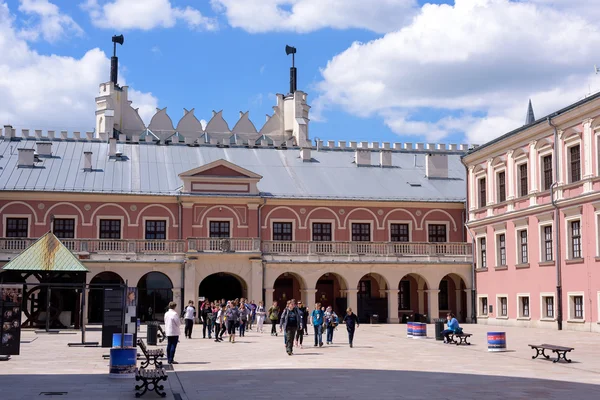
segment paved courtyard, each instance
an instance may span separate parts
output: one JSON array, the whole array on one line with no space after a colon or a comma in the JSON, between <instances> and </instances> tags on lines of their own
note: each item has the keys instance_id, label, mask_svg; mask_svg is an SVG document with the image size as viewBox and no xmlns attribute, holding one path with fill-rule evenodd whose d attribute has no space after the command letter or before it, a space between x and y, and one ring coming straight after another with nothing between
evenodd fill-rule
<instances>
[{"instance_id":1,"label":"paved courtyard","mask_svg":"<svg viewBox=\"0 0 600 400\"><path fill-rule=\"evenodd\" d=\"M466 325L464 330L474 334L471 347L445 345L433 339L415 340L405 338L405 325L363 325L357 330L354 349L347 347L347 336L343 327L336 332L333 345L314 349L310 334L305 342L306 346L290 357L284 351L283 338L250 332L234 344L201 339L201 329L196 325L193 340L182 338L175 358L180 362L170 373L166 386L169 399L305 399L309 398L362 399L596 399L600 390L600 337L593 333L515 328L501 328L478 325ZM134 399L134 379L112 379L108 377L108 360L101 357L109 351L102 348L68 348L67 343L80 341L79 335L62 333L50 335L24 331L20 355L0 364L0 387L2 400L44 398L77 399ZM526 344L544 342L575 347L571 364L556 364L540 359L532 360L533 351ZM488 353L485 335L488 330L507 331L508 353ZM86 340L100 340L100 332L88 330ZM43 392L67 392L62 395L39 395ZM143 398L160 398L152 393ZM428 331L431 337L434 327L430 325Z\"/></svg>"}]
</instances>

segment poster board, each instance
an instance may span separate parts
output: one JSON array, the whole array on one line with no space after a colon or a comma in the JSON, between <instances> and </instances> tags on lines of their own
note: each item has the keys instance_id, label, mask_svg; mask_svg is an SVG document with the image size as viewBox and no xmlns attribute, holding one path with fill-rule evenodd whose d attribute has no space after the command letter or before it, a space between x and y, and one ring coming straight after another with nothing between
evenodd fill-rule
<instances>
[{"instance_id":1,"label":"poster board","mask_svg":"<svg viewBox=\"0 0 600 400\"><path fill-rule=\"evenodd\" d=\"M21 310L23 295L23 285L0 285L0 355L6 356L15 355L19 355L20 351L21 325Z\"/></svg>"}]
</instances>

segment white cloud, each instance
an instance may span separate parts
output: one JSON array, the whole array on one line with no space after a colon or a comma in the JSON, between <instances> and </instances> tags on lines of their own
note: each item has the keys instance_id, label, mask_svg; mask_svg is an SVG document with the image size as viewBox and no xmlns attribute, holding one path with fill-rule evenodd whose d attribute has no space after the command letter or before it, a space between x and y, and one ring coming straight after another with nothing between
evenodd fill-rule
<instances>
[{"instance_id":1,"label":"white cloud","mask_svg":"<svg viewBox=\"0 0 600 400\"><path fill-rule=\"evenodd\" d=\"M524 124L527 101L531 97L538 117L578 100L588 92L588 84L596 87L600 82L591 74L594 63L600 63L595 51L600 45L600 31L585 18L540 4L510 2L506 0L456 0L454 6L426 4L410 25L368 43L355 43L347 50L333 58L322 71L322 80L317 85L321 95L315 103L318 116L324 105L340 106L349 112L362 116L379 116L395 132L402 135L424 136L428 140L438 140L456 131L465 131L467 139L483 142ZM439 116L437 121L420 122L416 116L428 112Z\"/></svg>"},{"instance_id":2,"label":"white cloud","mask_svg":"<svg viewBox=\"0 0 600 400\"><path fill-rule=\"evenodd\" d=\"M211 0L213 7L216 11L224 13L230 25L253 33L275 31L285 31L308 32L328 27L337 29L358 28L379 32L387 32L400 27L409 22L417 10L416 0L379 0L375 2L362 0Z\"/></svg>"},{"instance_id":3,"label":"white cloud","mask_svg":"<svg viewBox=\"0 0 600 400\"><path fill-rule=\"evenodd\" d=\"M150 30L158 27L169 28L174 27L179 20L186 23L190 29L201 30L216 30L218 26L215 19L203 16L200 11L191 7L179 8L172 5L170 0L116 0L108 1L89 0L81 6L90 14L93 24L99 28L112 29L131 29Z\"/></svg>"},{"instance_id":4,"label":"white cloud","mask_svg":"<svg viewBox=\"0 0 600 400\"><path fill-rule=\"evenodd\" d=\"M99 49L91 49L80 58L52 55L42 55L31 49L25 40L19 37L14 22L14 17L10 12L5 2L0 1L0 55L0 92L0 125L11 124L15 127L31 129L80 130L93 130L95 122L95 104L94 99L98 92L98 84L107 80L110 62L107 56ZM134 99L133 106L140 108L140 112L147 118L149 108L153 112L158 100L150 94L130 90Z\"/></svg>"},{"instance_id":5,"label":"white cloud","mask_svg":"<svg viewBox=\"0 0 600 400\"><path fill-rule=\"evenodd\" d=\"M54 42L60 39L68 33L71 33L79 36L83 34L83 30L71 17L60 12L59 7L47 0L20 0L19 11L24 14L31 16L30 20L25 22L28 26L19 32L19 36L27 40L34 41L38 40L40 36L45 40L49 42Z\"/></svg>"}]
</instances>

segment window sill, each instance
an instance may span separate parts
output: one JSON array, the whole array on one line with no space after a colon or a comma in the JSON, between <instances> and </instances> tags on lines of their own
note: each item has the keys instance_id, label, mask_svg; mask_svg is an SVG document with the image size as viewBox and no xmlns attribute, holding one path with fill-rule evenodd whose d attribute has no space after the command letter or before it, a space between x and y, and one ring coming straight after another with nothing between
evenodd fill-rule
<instances>
[{"instance_id":1,"label":"window sill","mask_svg":"<svg viewBox=\"0 0 600 400\"><path fill-rule=\"evenodd\" d=\"M497 266L493 269L498 270L507 270L508 268L508 266L506 265L500 265L502 266Z\"/></svg>"},{"instance_id":2,"label":"window sill","mask_svg":"<svg viewBox=\"0 0 600 400\"><path fill-rule=\"evenodd\" d=\"M556 322L556 319L555 318L551 318L545 317L547 318L541 318L540 321L543 322Z\"/></svg>"},{"instance_id":3,"label":"window sill","mask_svg":"<svg viewBox=\"0 0 600 400\"><path fill-rule=\"evenodd\" d=\"M508 320L508 316L497 316L496 319Z\"/></svg>"},{"instance_id":4,"label":"window sill","mask_svg":"<svg viewBox=\"0 0 600 400\"><path fill-rule=\"evenodd\" d=\"M531 319L531 317L518 317L517 320L522 321L530 321Z\"/></svg>"},{"instance_id":5,"label":"window sill","mask_svg":"<svg viewBox=\"0 0 600 400\"><path fill-rule=\"evenodd\" d=\"M578 264L584 263L584 259L582 258L577 258L573 259L567 259L565 262L567 265Z\"/></svg>"},{"instance_id":6,"label":"window sill","mask_svg":"<svg viewBox=\"0 0 600 400\"><path fill-rule=\"evenodd\" d=\"M546 267L555 266L555 262L553 261L544 261L546 262L542 262L538 263L539 267Z\"/></svg>"},{"instance_id":7,"label":"window sill","mask_svg":"<svg viewBox=\"0 0 600 400\"><path fill-rule=\"evenodd\" d=\"M478 319L487 319L490 317L487 315L483 315L481 316L477 316ZM600 322L597 323L600 324Z\"/></svg>"},{"instance_id":8,"label":"window sill","mask_svg":"<svg viewBox=\"0 0 600 400\"><path fill-rule=\"evenodd\" d=\"M524 264L518 264L514 267L517 269L526 269L530 268L530 264L528 263Z\"/></svg>"},{"instance_id":9,"label":"window sill","mask_svg":"<svg viewBox=\"0 0 600 400\"><path fill-rule=\"evenodd\" d=\"M567 322L568 323L582 324L586 322L585 319L568 319Z\"/></svg>"},{"instance_id":10,"label":"window sill","mask_svg":"<svg viewBox=\"0 0 600 400\"><path fill-rule=\"evenodd\" d=\"M598 257L595 257L595 261L598 262L600 262L600 256L596 256Z\"/></svg>"},{"instance_id":11,"label":"window sill","mask_svg":"<svg viewBox=\"0 0 600 400\"><path fill-rule=\"evenodd\" d=\"M476 268L475 271L478 272L484 272L488 271L488 268Z\"/></svg>"}]
</instances>

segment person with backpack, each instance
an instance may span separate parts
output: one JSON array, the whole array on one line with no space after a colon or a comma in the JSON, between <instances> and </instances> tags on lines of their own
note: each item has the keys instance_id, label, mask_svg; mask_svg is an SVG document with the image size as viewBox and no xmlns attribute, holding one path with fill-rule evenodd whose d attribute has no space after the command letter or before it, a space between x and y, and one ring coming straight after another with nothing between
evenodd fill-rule
<instances>
[{"instance_id":1,"label":"person with backpack","mask_svg":"<svg viewBox=\"0 0 600 400\"><path fill-rule=\"evenodd\" d=\"M294 299L289 301L289 302L286 308L283 312L281 316L280 330L285 332L284 336L286 340L286 350L287 354L291 356L293 353L293 346L296 334L302 327L302 323L300 315Z\"/></svg>"},{"instance_id":2,"label":"person with backpack","mask_svg":"<svg viewBox=\"0 0 600 400\"><path fill-rule=\"evenodd\" d=\"M353 346L353 341L355 329L359 327L359 321L357 316L353 313L351 308L347 308L343 321L346 325L349 341L349 345L351 349Z\"/></svg>"},{"instance_id":3,"label":"person with backpack","mask_svg":"<svg viewBox=\"0 0 600 400\"><path fill-rule=\"evenodd\" d=\"M333 344L333 333L339 322L337 314L333 311L331 306L328 306L325 313L325 323L327 331L327 335L326 340L327 344Z\"/></svg>"},{"instance_id":4,"label":"person with backpack","mask_svg":"<svg viewBox=\"0 0 600 400\"><path fill-rule=\"evenodd\" d=\"M444 337L444 343L448 344L451 343L450 340L449 335L451 334L462 333L462 328L460 328L459 324L454 314L452 313L447 313L447 329L441 332Z\"/></svg>"},{"instance_id":5,"label":"person with backpack","mask_svg":"<svg viewBox=\"0 0 600 400\"><path fill-rule=\"evenodd\" d=\"M192 329L193 331L194 319L196 316L196 311L193 300L189 300L188 305L184 311L183 314L185 324L184 333L185 337L191 339Z\"/></svg>"},{"instance_id":6,"label":"person with backpack","mask_svg":"<svg viewBox=\"0 0 600 400\"><path fill-rule=\"evenodd\" d=\"M322 339L324 320L324 313L321 309L321 303L316 303L314 309L311 314L311 320L314 330L314 347L322 347L323 345Z\"/></svg>"},{"instance_id":7,"label":"person with backpack","mask_svg":"<svg viewBox=\"0 0 600 400\"><path fill-rule=\"evenodd\" d=\"M277 336L277 330L276 328L277 322L279 318L279 309L277 306L277 302L275 301L268 311L268 316L270 321L272 325L271 334L271 336Z\"/></svg>"}]
</instances>

